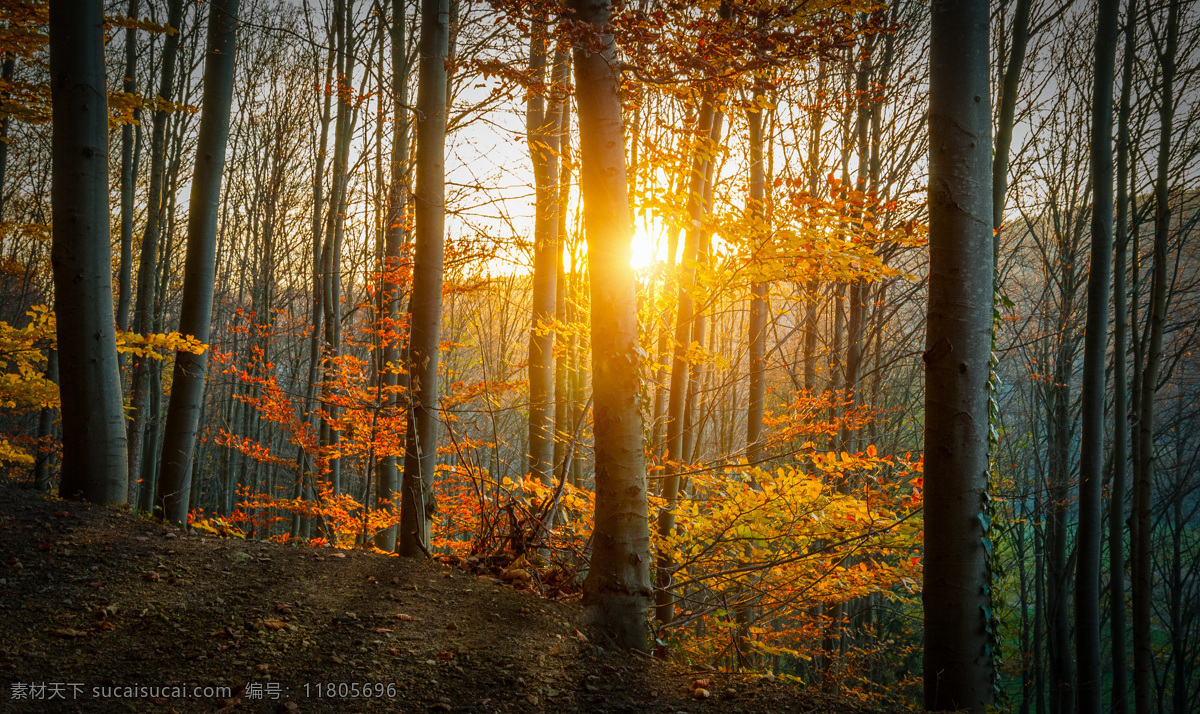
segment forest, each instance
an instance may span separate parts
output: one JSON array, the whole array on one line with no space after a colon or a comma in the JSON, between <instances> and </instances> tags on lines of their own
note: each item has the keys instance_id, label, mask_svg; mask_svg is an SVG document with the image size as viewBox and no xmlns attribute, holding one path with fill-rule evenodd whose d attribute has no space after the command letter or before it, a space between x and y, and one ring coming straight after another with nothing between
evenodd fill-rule
<instances>
[{"instance_id":1,"label":"forest","mask_svg":"<svg viewBox=\"0 0 1200 714\"><path fill-rule=\"evenodd\" d=\"M569 639L701 671L770 678L875 711L1186 714L1200 709L1200 3L1179 0L0 0L0 501L28 491L70 510L80 501L133 514L135 523L267 553L307 553L467 574L573 610ZM0 508L0 593L34 576L7 523L15 506ZM9 633L0 638L0 672L21 649ZM113 610L88 641L124 628ZM512 711L568 711L535 697ZM707 678L687 692L708 699Z\"/></svg>"}]
</instances>

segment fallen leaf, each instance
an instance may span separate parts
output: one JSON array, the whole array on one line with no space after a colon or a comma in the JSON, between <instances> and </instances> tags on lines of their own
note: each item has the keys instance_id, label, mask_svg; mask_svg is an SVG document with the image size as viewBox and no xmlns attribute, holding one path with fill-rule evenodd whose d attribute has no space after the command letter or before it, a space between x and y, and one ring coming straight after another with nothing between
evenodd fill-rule
<instances>
[{"instance_id":1,"label":"fallen leaf","mask_svg":"<svg viewBox=\"0 0 1200 714\"><path fill-rule=\"evenodd\" d=\"M696 688L693 692L694 698L699 699L706 699L711 697L711 694L709 690L704 688Z\"/></svg>"},{"instance_id":2,"label":"fallen leaf","mask_svg":"<svg viewBox=\"0 0 1200 714\"><path fill-rule=\"evenodd\" d=\"M51 634L61 637L68 638L73 638L87 636L88 632L71 628L51 629Z\"/></svg>"},{"instance_id":3,"label":"fallen leaf","mask_svg":"<svg viewBox=\"0 0 1200 714\"><path fill-rule=\"evenodd\" d=\"M103 581L94 581L88 583L89 587L98 588L106 586L107 583Z\"/></svg>"},{"instance_id":4,"label":"fallen leaf","mask_svg":"<svg viewBox=\"0 0 1200 714\"><path fill-rule=\"evenodd\" d=\"M378 633L392 633L394 630L390 628L385 628L379 627L381 628L375 628L375 632Z\"/></svg>"},{"instance_id":5,"label":"fallen leaf","mask_svg":"<svg viewBox=\"0 0 1200 714\"><path fill-rule=\"evenodd\" d=\"M265 674L269 673L269 665L265 663L261 664L254 665L254 671L259 674Z\"/></svg>"},{"instance_id":6,"label":"fallen leaf","mask_svg":"<svg viewBox=\"0 0 1200 714\"><path fill-rule=\"evenodd\" d=\"M400 656L404 653L400 649L392 648L387 650L387 653L394 656Z\"/></svg>"},{"instance_id":7,"label":"fallen leaf","mask_svg":"<svg viewBox=\"0 0 1200 714\"><path fill-rule=\"evenodd\" d=\"M51 544L48 542L44 542L38 546L37 550L41 552L49 551L51 548Z\"/></svg>"},{"instance_id":8,"label":"fallen leaf","mask_svg":"<svg viewBox=\"0 0 1200 714\"><path fill-rule=\"evenodd\" d=\"M510 568L501 575L504 580L522 582L531 580L529 572L524 569L518 568Z\"/></svg>"},{"instance_id":9,"label":"fallen leaf","mask_svg":"<svg viewBox=\"0 0 1200 714\"><path fill-rule=\"evenodd\" d=\"M395 614L395 618L402 621L415 621L414 617L408 614L403 613Z\"/></svg>"},{"instance_id":10,"label":"fallen leaf","mask_svg":"<svg viewBox=\"0 0 1200 714\"><path fill-rule=\"evenodd\" d=\"M711 688L711 679L695 679L691 685L692 689L698 689L700 688L707 689Z\"/></svg>"},{"instance_id":11,"label":"fallen leaf","mask_svg":"<svg viewBox=\"0 0 1200 714\"><path fill-rule=\"evenodd\" d=\"M576 636L578 640L582 643L588 643L589 641L585 634L577 628L576 629L572 629L571 633Z\"/></svg>"},{"instance_id":12,"label":"fallen leaf","mask_svg":"<svg viewBox=\"0 0 1200 714\"><path fill-rule=\"evenodd\" d=\"M366 582L371 583L378 583L377 579L373 576L369 576L366 581Z\"/></svg>"},{"instance_id":13,"label":"fallen leaf","mask_svg":"<svg viewBox=\"0 0 1200 714\"><path fill-rule=\"evenodd\" d=\"M429 710L435 712L448 712L452 710L449 704L443 702L439 702L430 706Z\"/></svg>"},{"instance_id":14,"label":"fallen leaf","mask_svg":"<svg viewBox=\"0 0 1200 714\"><path fill-rule=\"evenodd\" d=\"M345 553L339 552L334 552L336 553L331 553L329 557L338 558L344 558L346 557Z\"/></svg>"},{"instance_id":15,"label":"fallen leaf","mask_svg":"<svg viewBox=\"0 0 1200 714\"><path fill-rule=\"evenodd\" d=\"M439 652L436 657L439 659L444 660L453 659L456 655L452 652Z\"/></svg>"},{"instance_id":16,"label":"fallen leaf","mask_svg":"<svg viewBox=\"0 0 1200 714\"><path fill-rule=\"evenodd\" d=\"M152 572L141 573L141 578L146 581L151 582L156 582L160 580L160 574L152 571Z\"/></svg>"},{"instance_id":17,"label":"fallen leaf","mask_svg":"<svg viewBox=\"0 0 1200 714\"><path fill-rule=\"evenodd\" d=\"M291 626L287 623L278 619L263 619L263 625L269 629L275 631L286 629Z\"/></svg>"},{"instance_id":18,"label":"fallen leaf","mask_svg":"<svg viewBox=\"0 0 1200 714\"><path fill-rule=\"evenodd\" d=\"M106 620L99 624L96 628L97 631L111 631L115 629L115 625L111 622Z\"/></svg>"}]
</instances>

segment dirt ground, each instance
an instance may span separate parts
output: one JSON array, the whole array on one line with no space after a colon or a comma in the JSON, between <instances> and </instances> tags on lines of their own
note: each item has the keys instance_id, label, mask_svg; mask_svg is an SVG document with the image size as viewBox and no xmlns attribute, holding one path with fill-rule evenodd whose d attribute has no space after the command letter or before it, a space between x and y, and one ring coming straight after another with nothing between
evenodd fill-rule
<instances>
[{"instance_id":1,"label":"dirt ground","mask_svg":"<svg viewBox=\"0 0 1200 714\"><path fill-rule=\"evenodd\" d=\"M54 500L7 486L0 488L0 709L9 712L623 712L860 712L854 704L764 677L698 672L642 656L617 653L584 642L573 632L579 604L554 602L512 588L497 579L445 566L363 552L288 546L186 533L115 509ZM692 689L698 679L708 681L709 698L697 699Z\"/></svg>"}]
</instances>

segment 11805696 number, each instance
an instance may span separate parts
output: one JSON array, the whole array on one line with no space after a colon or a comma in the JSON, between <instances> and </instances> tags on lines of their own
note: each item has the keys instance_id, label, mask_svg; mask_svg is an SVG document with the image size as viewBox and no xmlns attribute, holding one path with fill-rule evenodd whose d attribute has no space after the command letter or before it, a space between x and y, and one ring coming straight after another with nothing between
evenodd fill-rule
<instances>
[{"instance_id":1,"label":"11805696 number","mask_svg":"<svg viewBox=\"0 0 1200 714\"><path fill-rule=\"evenodd\" d=\"M395 683L373 682L320 682L303 684L306 697L351 699L356 698L380 698L396 696L397 690Z\"/></svg>"}]
</instances>

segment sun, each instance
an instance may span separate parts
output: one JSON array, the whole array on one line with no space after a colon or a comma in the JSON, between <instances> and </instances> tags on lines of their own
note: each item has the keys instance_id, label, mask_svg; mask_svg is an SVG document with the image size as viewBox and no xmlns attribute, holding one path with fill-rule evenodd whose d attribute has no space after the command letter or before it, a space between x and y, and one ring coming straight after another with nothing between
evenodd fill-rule
<instances>
[{"instance_id":1,"label":"sun","mask_svg":"<svg viewBox=\"0 0 1200 714\"><path fill-rule=\"evenodd\" d=\"M636 272L651 267L654 263L666 260L666 232L658 221L643 219L635 221L631 247L631 266Z\"/></svg>"}]
</instances>

